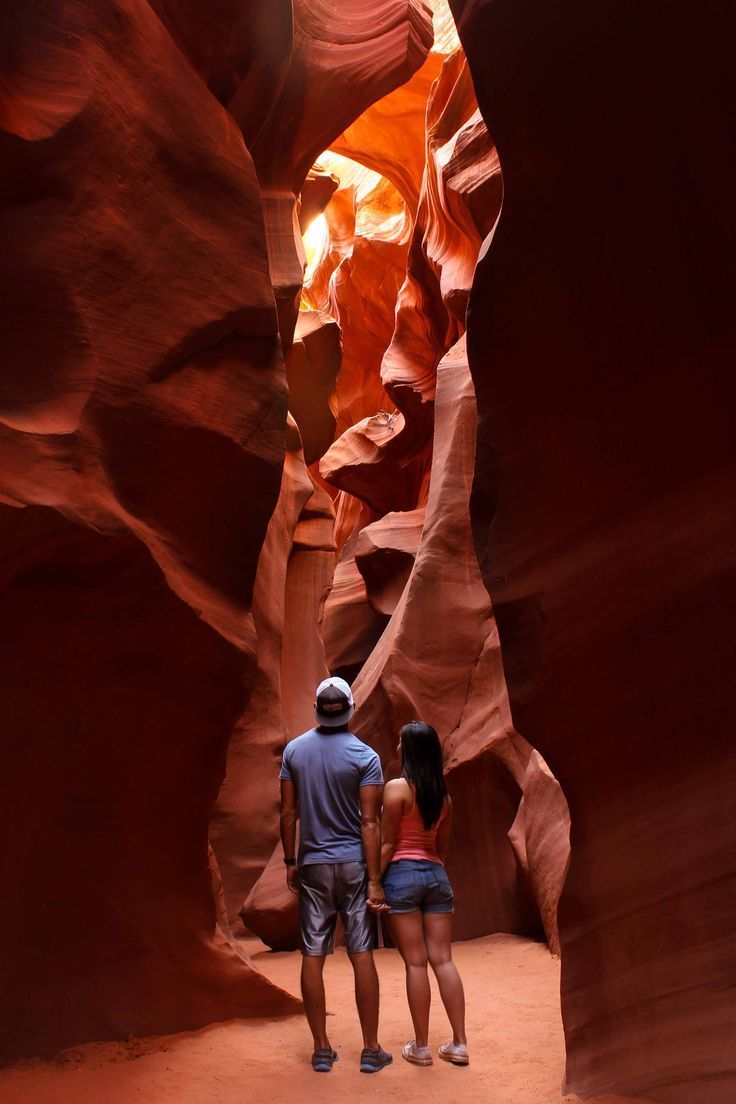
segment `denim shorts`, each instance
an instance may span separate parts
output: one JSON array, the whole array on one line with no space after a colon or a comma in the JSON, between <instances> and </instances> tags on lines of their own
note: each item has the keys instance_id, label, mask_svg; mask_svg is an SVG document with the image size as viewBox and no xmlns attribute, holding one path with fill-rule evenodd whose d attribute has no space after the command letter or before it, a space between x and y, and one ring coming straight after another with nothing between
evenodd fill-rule
<instances>
[{"instance_id":1,"label":"denim shorts","mask_svg":"<svg viewBox=\"0 0 736 1104\"><path fill-rule=\"evenodd\" d=\"M453 891L448 877L442 864L425 860L401 859L389 865L383 879L384 893L392 913L407 913L417 911L424 913L450 913L454 911Z\"/></svg>"},{"instance_id":2,"label":"denim shorts","mask_svg":"<svg viewBox=\"0 0 736 1104\"><path fill-rule=\"evenodd\" d=\"M307 956L322 956L332 953L337 915L341 916L345 931L345 942L348 953L355 954L373 950L376 944L376 916L367 908L367 866L362 860L338 863L321 863L302 865L298 873L300 937L302 953Z\"/></svg>"}]
</instances>

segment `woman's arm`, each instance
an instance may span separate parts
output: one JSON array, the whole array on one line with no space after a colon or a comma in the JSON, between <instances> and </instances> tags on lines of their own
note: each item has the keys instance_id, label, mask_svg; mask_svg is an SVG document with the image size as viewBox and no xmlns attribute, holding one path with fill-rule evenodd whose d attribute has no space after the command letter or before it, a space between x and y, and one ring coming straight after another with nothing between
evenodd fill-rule
<instances>
[{"instance_id":1,"label":"woman's arm","mask_svg":"<svg viewBox=\"0 0 736 1104\"><path fill-rule=\"evenodd\" d=\"M453 813L451 797L447 796L446 803L445 814L439 826L436 839L437 855L443 863L446 861L450 839Z\"/></svg>"},{"instance_id":2,"label":"woman's arm","mask_svg":"<svg viewBox=\"0 0 736 1104\"><path fill-rule=\"evenodd\" d=\"M382 837L380 870L382 877L390 863L396 846L399 823L404 809L404 791L407 786L400 778L387 782L385 787L383 808L381 821Z\"/></svg>"}]
</instances>

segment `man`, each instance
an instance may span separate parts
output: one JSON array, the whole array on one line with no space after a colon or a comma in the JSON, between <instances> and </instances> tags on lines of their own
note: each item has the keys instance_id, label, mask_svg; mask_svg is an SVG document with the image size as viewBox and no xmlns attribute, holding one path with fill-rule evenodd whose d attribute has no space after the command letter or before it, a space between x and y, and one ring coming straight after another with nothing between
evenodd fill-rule
<instances>
[{"instance_id":1,"label":"man","mask_svg":"<svg viewBox=\"0 0 736 1104\"><path fill-rule=\"evenodd\" d=\"M323 972L326 955L331 954L337 914L341 915L345 930L346 947L355 975L355 995L363 1036L360 1071L373 1074L392 1062L392 1057L378 1043L379 985L372 952L375 944L376 912L386 908L380 877L380 814L383 780L379 756L348 730L355 706L351 689L342 678L332 677L321 682L316 693L315 710L317 726L289 743L284 752L281 770L281 834L289 889L299 895L299 915L302 952L301 988L307 1019L315 1041L311 1067L318 1072L329 1072L338 1057L327 1037ZM296 820L301 821L298 863L295 854Z\"/></svg>"}]
</instances>

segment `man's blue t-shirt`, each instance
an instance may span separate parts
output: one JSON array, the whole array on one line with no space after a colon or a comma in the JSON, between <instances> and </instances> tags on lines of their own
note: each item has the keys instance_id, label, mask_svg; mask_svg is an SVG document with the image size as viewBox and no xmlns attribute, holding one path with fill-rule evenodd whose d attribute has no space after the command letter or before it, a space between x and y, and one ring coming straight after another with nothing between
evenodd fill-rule
<instances>
[{"instance_id":1,"label":"man's blue t-shirt","mask_svg":"<svg viewBox=\"0 0 736 1104\"><path fill-rule=\"evenodd\" d=\"M298 860L300 865L364 861L361 828L359 789L364 786L384 784L380 761L377 753L348 732L325 733L313 729L292 740L285 748L279 778L294 782L297 791L300 814L300 840Z\"/></svg>"}]
</instances>

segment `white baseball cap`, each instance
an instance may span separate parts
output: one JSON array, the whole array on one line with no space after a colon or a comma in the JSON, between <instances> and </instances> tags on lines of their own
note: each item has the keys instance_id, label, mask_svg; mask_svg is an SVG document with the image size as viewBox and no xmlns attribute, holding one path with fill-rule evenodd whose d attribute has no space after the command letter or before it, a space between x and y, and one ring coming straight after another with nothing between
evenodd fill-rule
<instances>
[{"instance_id":1,"label":"white baseball cap","mask_svg":"<svg viewBox=\"0 0 736 1104\"><path fill-rule=\"evenodd\" d=\"M353 715L355 707L352 692L348 683L343 679L335 676L331 676L320 683L316 691L315 714L318 725L326 727L338 727L349 722Z\"/></svg>"}]
</instances>

